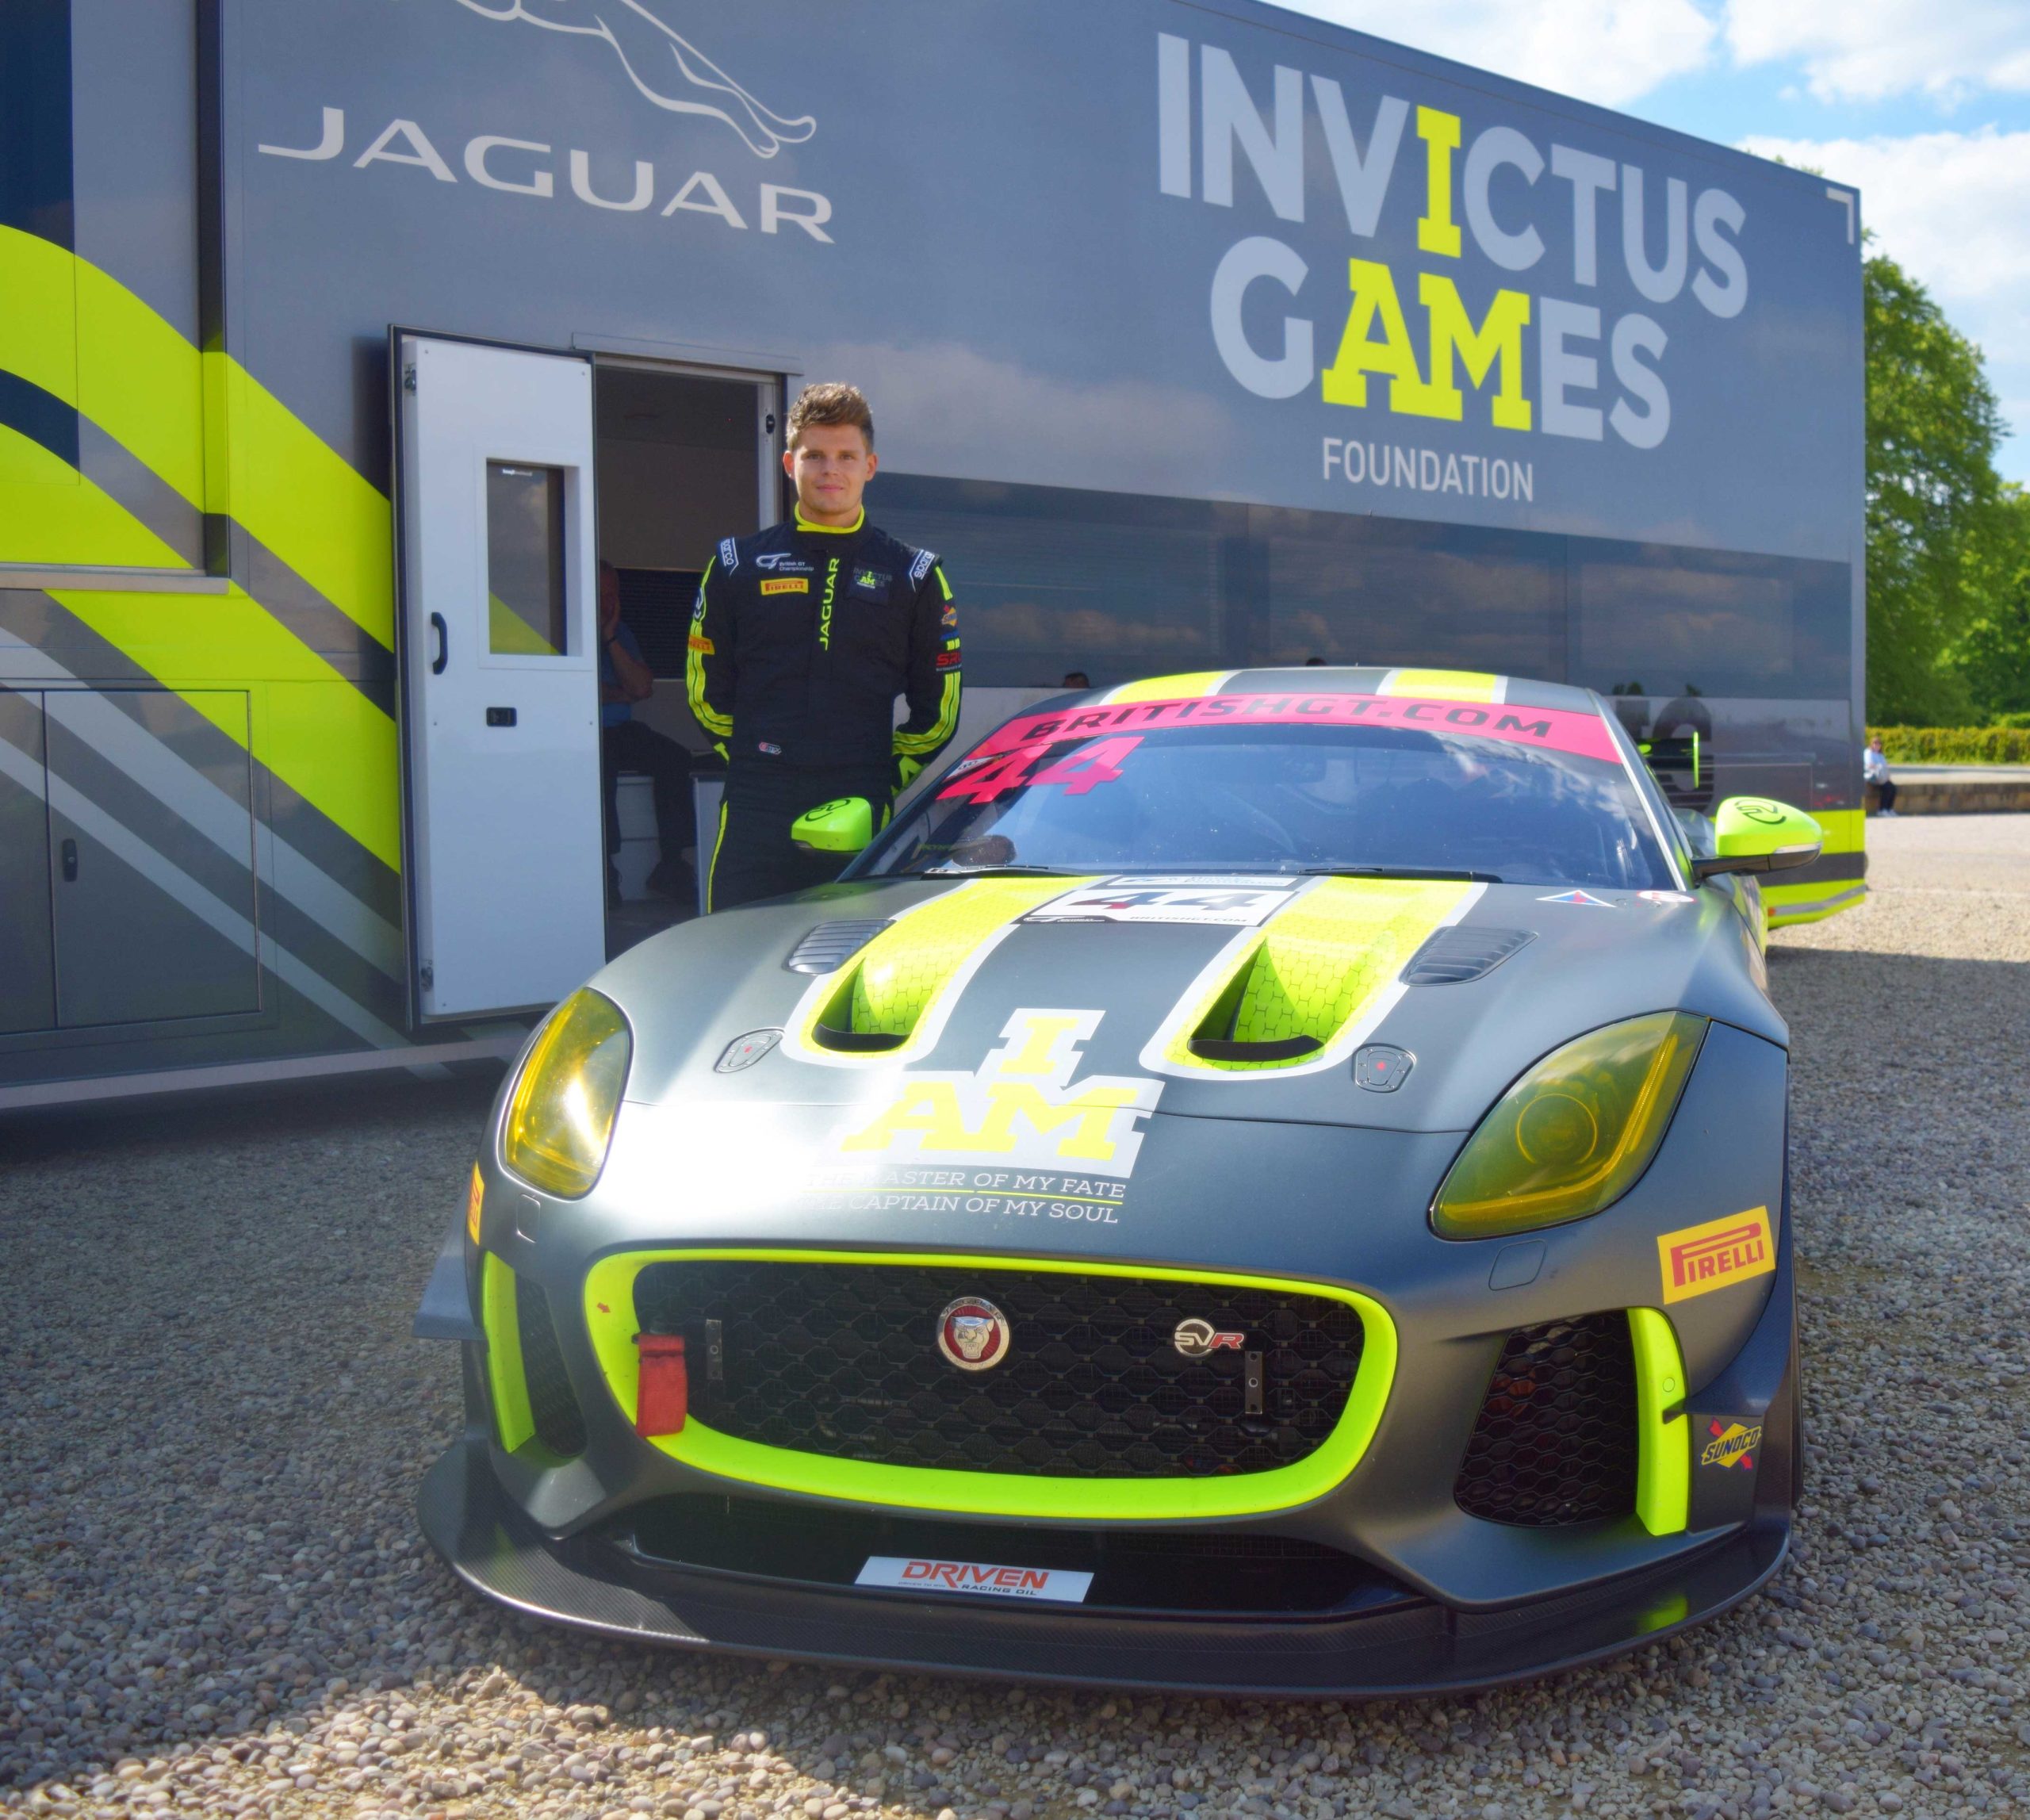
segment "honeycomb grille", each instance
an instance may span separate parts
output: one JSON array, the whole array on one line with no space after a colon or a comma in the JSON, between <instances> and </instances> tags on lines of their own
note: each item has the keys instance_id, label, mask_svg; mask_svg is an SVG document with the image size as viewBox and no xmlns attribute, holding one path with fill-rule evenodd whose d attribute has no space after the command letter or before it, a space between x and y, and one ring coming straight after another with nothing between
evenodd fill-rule
<instances>
[{"instance_id":1,"label":"honeycomb grille","mask_svg":"<svg viewBox=\"0 0 2030 1820\"><path fill-rule=\"evenodd\" d=\"M1364 1331L1355 1310L1337 1299L1220 1284L956 1267L700 1260L653 1263L635 1279L636 1318L644 1331L684 1335L691 1358L705 1356L705 1322L721 1324L724 1381L691 1374L692 1408L709 1426L756 1443L881 1464L1010 1474L1171 1479L1272 1469L1305 1458L1339 1421L1360 1362ZM1003 1362L986 1371L965 1372L947 1362L936 1346L940 1312L961 1295L986 1295L1005 1314L1012 1337ZM1246 1347L1186 1360L1171 1343L1178 1324L1193 1316L1246 1335ZM1264 1355L1261 1413L1249 1413L1244 1384L1245 1352Z\"/></svg>"},{"instance_id":2,"label":"honeycomb grille","mask_svg":"<svg viewBox=\"0 0 2030 1820\"><path fill-rule=\"evenodd\" d=\"M566 1372L546 1293L527 1274L516 1275L516 1312L526 1385L537 1439L551 1452L567 1457L583 1453L587 1439L582 1412Z\"/></svg>"},{"instance_id":3,"label":"honeycomb grille","mask_svg":"<svg viewBox=\"0 0 2030 1820\"><path fill-rule=\"evenodd\" d=\"M1519 1330L1509 1335L1487 1393L1455 1488L1455 1500L1471 1515L1517 1526L1549 1527L1624 1514L1635 1507L1638 1436L1633 1350L1626 1315L1617 1310Z\"/></svg>"}]
</instances>

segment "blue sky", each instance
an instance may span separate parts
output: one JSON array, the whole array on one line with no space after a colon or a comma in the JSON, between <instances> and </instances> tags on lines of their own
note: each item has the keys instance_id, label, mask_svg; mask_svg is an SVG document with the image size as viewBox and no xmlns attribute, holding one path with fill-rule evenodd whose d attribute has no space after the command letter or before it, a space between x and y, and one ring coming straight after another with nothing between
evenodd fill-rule
<instances>
[{"instance_id":1,"label":"blue sky","mask_svg":"<svg viewBox=\"0 0 2030 1820\"><path fill-rule=\"evenodd\" d=\"M1955 324L1982 346L2011 432L1997 460L2004 477L2030 485L2030 0L1282 0L1299 10L1577 96L1698 136L1811 165L1859 189L1878 244L1928 286Z\"/></svg>"}]
</instances>

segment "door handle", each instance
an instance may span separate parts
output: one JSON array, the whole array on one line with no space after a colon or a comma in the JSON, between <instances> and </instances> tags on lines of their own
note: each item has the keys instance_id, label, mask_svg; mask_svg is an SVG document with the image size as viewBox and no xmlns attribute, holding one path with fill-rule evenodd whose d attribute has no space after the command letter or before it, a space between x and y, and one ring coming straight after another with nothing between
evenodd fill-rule
<instances>
[{"instance_id":1,"label":"door handle","mask_svg":"<svg viewBox=\"0 0 2030 1820\"><path fill-rule=\"evenodd\" d=\"M446 620L441 613L433 612L429 615L429 623L436 637L436 654L431 665L431 674L440 675L445 671L448 661L448 630Z\"/></svg>"},{"instance_id":2,"label":"door handle","mask_svg":"<svg viewBox=\"0 0 2030 1820\"><path fill-rule=\"evenodd\" d=\"M67 837L60 844L61 876L64 882L75 882L79 875L79 856L76 840Z\"/></svg>"}]
</instances>

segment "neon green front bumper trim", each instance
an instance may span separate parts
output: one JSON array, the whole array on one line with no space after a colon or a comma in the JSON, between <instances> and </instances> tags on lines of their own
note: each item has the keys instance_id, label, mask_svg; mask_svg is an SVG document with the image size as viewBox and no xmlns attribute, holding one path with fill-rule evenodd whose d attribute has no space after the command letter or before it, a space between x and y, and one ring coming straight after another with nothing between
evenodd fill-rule
<instances>
[{"instance_id":1,"label":"neon green front bumper trim","mask_svg":"<svg viewBox=\"0 0 2030 1820\"><path fill-rule=\"evenodd\" d=\"M937 1254L715 1247L626 1252L601 1259L587 1274L584 1303L587 1326L607 1386L623 1419L632 1426L639 1381L633 1282L642 1268L661 1262L733 1260L853 1265L893 1265L1136 1278L1217 1284L1329 1297L1353 1307L1364 1324L1362 1359L1343 1412L1331 1435L1304 1461L1265 1471L1201 1479L1119 1480L1007 1475L880 1465L768 1446L724 1435L691 1416L680 1432L649 1443L694 1469L750 1485L864 1504L1019 1518L1054 1518L1087 1521L1212 1519L1279 1512L1312 1501L1334 1490L1362 1459L1377 1429L1395 1374L1398 1346L1394 1324L1380 1303L1349 1289L1316 1282L1111 1263Z\"/></svg>"},{"instance_id":2,"label":"neon green front bumper trim","mask_svg":"<svg viewBox=\"0 0 2030 1820\"><path fill-rule=\"evenodd\" d=\"M1685 1370L1675 1329L1668 1316L1655 1308L1631 1307L1628 1312L1635 1369L1639 1431L1637 1515L1653 1536L1682 1534L1688 1525L1690 1476L1689 1423L1682 1407L1686 1392Z\"/></svg>"}]
</instances>

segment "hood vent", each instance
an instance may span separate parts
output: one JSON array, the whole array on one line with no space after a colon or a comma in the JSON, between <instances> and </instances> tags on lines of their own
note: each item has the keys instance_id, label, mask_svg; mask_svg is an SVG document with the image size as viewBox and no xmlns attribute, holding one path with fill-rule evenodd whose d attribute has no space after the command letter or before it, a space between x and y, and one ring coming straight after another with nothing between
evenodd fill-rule
<instances>
[{"instance_id":1,"label":"hood vent","mask_svg":"<svg viewBox=\"0 0 2030 1820\"><path fill-rule=\"evenodd\" d=\"M818 976L835 971L867 944L891 925L888 920L837 921L822 924L807 933L797 944L783 964L787 971Z\"/></svg>"},{"instance_id":2,"label":"hood vent","mask_svg":"<svg viewBox=\"0 0 2030 1820\"><path fill-rule=\"evenodd\" d=\"M1422 945L1399 977L1408 986L1431 986L1466 983L1481 979L1534 939L1534 932L1469 925L1454 925L1438 930Z\"/></svg>"},{"instance_id":3,"label":"hood vent","mask_svg":"<svg viewBox=\"0 0 2030 1820\"><path fill-rule=\"evenodd\" d=\"M938 1008L990 948L1008 934L1022 915L1074 886L1091 881L1052 877L971 880L885 923L844 921L822 925L799 942L786 965L823 975L824 983L808 991L796 1024L799 1041L839 1054L864 1056L885 1067L909 1059L933 1041L942 1020ZM814 963L806 969L799 961L807 955Z\"/></svg>"}]
</instances>

